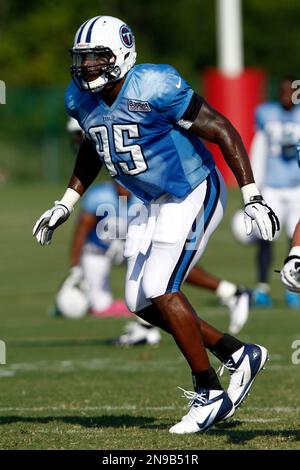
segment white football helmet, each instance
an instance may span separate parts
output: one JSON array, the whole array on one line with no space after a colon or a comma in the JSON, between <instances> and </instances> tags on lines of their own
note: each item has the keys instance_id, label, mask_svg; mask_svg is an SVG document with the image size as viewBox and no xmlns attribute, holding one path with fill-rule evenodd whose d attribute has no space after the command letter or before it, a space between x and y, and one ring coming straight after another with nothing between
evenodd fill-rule
<instances>
[{"instance_id":1,"label":"white football helmet","mask_svg":"<svg viewBox=\"0 0 300 470\"><path fill-rule=\"evenodd\" d=\"M247 245L254 243L261 239L259 231L255 222L253 225L253 229L249 237L246 233L244 218L244 210L237 210L234 214L232 218L231 225L231 230L235 240L242 244Z\"/></svg>"},{"instance_id":2,"label":"white football helmet","mask_svg":"<svg viewBox=\"0 0 300 470\"><path fill-rule=\"evenodd\" d=\"M117 18L109 16L98 16L88 20L80 26L75 36L74 43L71 53L73 61L71 68L71 73L76 85L83 91L98 92L108 83L121 79L134 65L136 60L135 39L131 29L121 20Z\"/></svg>"},{"instance_id":3,"label":"white football helmet","mask_svg":"<svg viewBox=\"0 0 300 470\"><path fill-rule=\"evenodd\" d=\"M88 286L83 276L82 269L79 267L75 267L71 269L69 274L62 284L56 297L56 306L59 312L65 317L73 319L78 319L84 317L88 312L89 307Z\"/></svg>"},{"instance_id":4,"label":"white football helmet","mask_svg":"<svg viewBox=\"0 0 300 470\"><path fill-rule=\"evenodd\" d=\"M68 285L62 287L58 293L56 297L56 306L58 310L64 317L72 319L78 319L82 318L87 314L89 307L89 301L86 292L82 290L79 286L74 286Z\"/></svg>"}]
</instances>

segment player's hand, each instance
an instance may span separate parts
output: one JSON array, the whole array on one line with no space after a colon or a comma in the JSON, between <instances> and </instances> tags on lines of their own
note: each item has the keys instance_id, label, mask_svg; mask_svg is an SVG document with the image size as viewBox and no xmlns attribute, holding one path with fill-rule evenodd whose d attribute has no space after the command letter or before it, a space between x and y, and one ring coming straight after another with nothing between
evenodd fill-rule
<instances>
[{"instance_id":1,"label":"player's hand","mask_svg":"<svg viewBox=\"0 0 300 470\"><path fill-rule=\"evenodd\" d=\"M82 267L79 265L78 265L70 268L70 270L67 279L71 285L76 285L80 283L83 280L84 276Z\"/></svg>"},{"instance_id":2,"label":"player's hand","mask_svg":"<svg viewBox=\"0 0 300 470\"><path fill-rule=\"evenodd\" d=\"M60 225L67 220L71 212L68 207L60 203L60 201L55 201L54 207L47 211L43 213L36 223L33 229L33 235L41 245L49 245L51 242L53 233L56 228Z\"/></svg>"},{"instance_id":3,"label":"player's hand","mask_svg":"<svg viewBox=\"0 0 300 470\"><path fill-rule=\"evenodd\" d=\"M282 282L288 290L296 292L300 292L300 256L290 256L286 258L286 259L280 273Z\"/></svg>"},{"instance_id":4,"label":"player's hand","mask_svg":"<svg viewBox=\"0 0 300 470\"><path fill-rule=\"evenodd\" d=\"M245 224L247 236L251 234L253 227L253 221L255 221L258 227L261 236L264 240L268 241L272 241L276 233L280 228L280 224L278 219L276 215L272 209L266 204L262 196L258 195L256 196L252 196L247 204L245 204L244 215Z\"/></svg>"},{"instance_id":5,"label":"player's hand","mask_svg":"<svg viewBox=\"0 0 300 470\"><path fill-rule=\"evenodd\" d=\"M114 264L119 265L124 261L124 241L122 240L116 239L111 242L109 247L106 252L106 256L108 256Z\"/></svg>"}]
</instances>

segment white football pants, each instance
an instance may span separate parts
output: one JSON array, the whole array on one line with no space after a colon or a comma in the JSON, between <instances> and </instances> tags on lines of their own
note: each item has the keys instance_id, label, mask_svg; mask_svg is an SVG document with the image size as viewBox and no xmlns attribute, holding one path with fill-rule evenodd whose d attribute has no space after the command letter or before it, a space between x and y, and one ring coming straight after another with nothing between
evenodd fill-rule
<instances>
[{"instance_id":1,"label":"white football pants","mask_svg":"<svg viewBox=\"0 0 300 470\"><path fill-rule=\"evenodd\" d=\"M213 170L206 180L193 190L190 194L183 198L178 198L169 194L165 194L148 205L140 205L140 212L131 222L129 226L125 246L124 256L128 263L125 290L126 303L131 311L136 312L151 304L151 299L167 293L179 291L181 285L204 251L210 237L222 219L226 204L226 188L222 177L218 170Z\"/></svg>"},{"instance_id":2,"label":"white football pants","mask_svg":"<svg viewBox=\"0 0 300 470\"><path fill-rule=\"evenodd\" d=\"M262 191L263 196L268 205L273 209L275 213L278 217L280 222L281 228L285 227L288 238L291 239L296 225L299 220L300 214L300 187L290 188L281 188L265 187Z\"/></svg>"}]
</instances>

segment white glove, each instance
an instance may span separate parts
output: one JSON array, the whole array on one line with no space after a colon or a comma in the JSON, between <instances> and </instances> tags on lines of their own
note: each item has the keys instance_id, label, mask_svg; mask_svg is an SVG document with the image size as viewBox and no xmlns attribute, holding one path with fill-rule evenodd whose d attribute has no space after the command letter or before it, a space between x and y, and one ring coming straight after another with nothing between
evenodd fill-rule
<instances>
[{"instance_id":1,"label":"white glove","mask_svg":"<svg viewBox=\"0 0 300 470\"><path fill-rule=\"evenodd\" d=\"M300 256L288 256L284 262L284 265L280 272L282 282L288 290L295 292L300 292Z\"/></svg>"},{"instance_id":2,"label":"white glove","mask_svg":"<svg viewBox=\"0 0 300 470\"><path fill-rule=\"evenodd\" d=\"M55 206L51 209L43 213L36 223L33 229L33 235L41 245L50 245L51 241L54 230L60 225L67 220L71 212L71 210L66 206L59 201L55 201Z\"/></svg>"},{"instance_id":3,"label":"white glove","mask_svg":"<svg viewBox=\"0 0 300 470\"><path fill-rule=\"evenodd\" d=\"M114 264L119 265L124 261L124 241L119 239L114 239L110 244L110 245L105 254L109 257Z\"/></svg>"},{"instance_id":4,"label":"white glove","mask_svg":"<svg viewBox=\"0 0 300 470\"><path fill-rule=\"evenodd\" d=\"M260 232L261 237L265 240L272 241L276 233L280 228L279 220L274 212L265 202L262 196L257 195L250 197L249 202L245 204L244 213L244 217L247 236L251 234L253 227L253 221L255 221L257 225Z\"/></svg>"}]
</instances>

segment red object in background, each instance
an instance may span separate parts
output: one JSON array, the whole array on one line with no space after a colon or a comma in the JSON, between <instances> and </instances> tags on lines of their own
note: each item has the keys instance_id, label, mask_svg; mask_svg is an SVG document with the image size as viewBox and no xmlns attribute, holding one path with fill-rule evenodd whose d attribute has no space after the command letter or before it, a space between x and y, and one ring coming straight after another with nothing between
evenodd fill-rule
<instances>
[{"instance_id":1,"label":"red object in background","mask_svg":"<svg viewBox=\"0 0 300 470\"><path fill-rule=\"evenodd\" d=\"M231 121L240 134L248 152L249 150L255 129L254 124L254 114L256 106L265 100L266 80L266 75L262 70L247 68L239 76L232 78L226 76L216 69L208 69L203 76L203 95L208 102ZM219 169L228 185L233 186L237 184L234 176L224 160L221 152L217 146L209 143L208 147L212 153Z\"/></svg>"}]
</instances>

